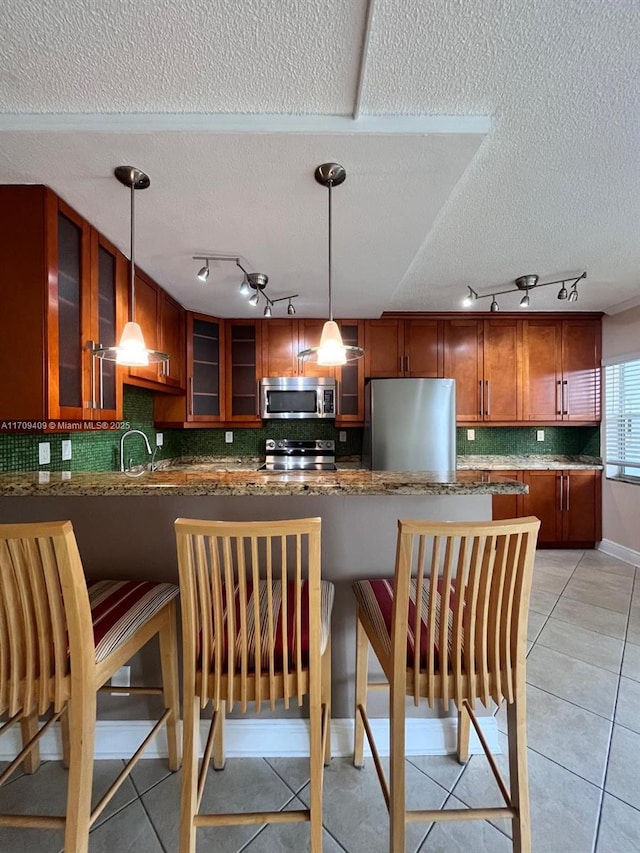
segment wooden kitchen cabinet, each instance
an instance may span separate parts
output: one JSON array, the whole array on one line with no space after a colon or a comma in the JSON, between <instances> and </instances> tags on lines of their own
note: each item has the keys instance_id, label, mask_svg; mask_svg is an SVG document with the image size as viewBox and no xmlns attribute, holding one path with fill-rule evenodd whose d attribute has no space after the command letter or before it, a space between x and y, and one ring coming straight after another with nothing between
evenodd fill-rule
<instances>
[{"instance_id":1,"label":"wooden kitchen cabinet","mask_svg":"<svg viewBox=\"0 0 640 853\"><path fill-rule=\"evenodd\" d=\"M600 402L601 323L599 318L546 319L537 318L524 321L523 338L523 420L542 423L565 422L592 424L599 422L601 415Z\"/></svg>"},{"instance_id":2,"label":"wooden kitchen cabinet","mask_svg":"<svg viewBox=\"0 0 640 853\"><path fill-rule=\"evenodd\" d=\"M385 318L365 321L365 358L364 370L367 378L404 377L427 378L437 378L442 376L442 348L441 344L442 322L437 319L422 317L413 319Z\"/></svg>"},{"instance_id":3,"label":"wooden kitchen cabinet","mask_svg":"<svg viewBox=\"0 0 640 853\"><path fill-rule=\"evenodd\" d=\"M170 390L176 393L185 389L185 310L150 278L142 271L136 268L135 279L135 319L140 325L147 348L167 353L170 361L163 363L157 363L142 367L129 367L128 382L154 390Z\"/></svg>"},{"instance_id":4,"label":"wooden kitchen cabinet","mask_svg":"<svg viewBox=\"0 0 640 853\"><path fill-rule=\"evenodd\" d=\"M445 319L443 343L444 377L456 379L456 415L458 423L512 423L520 420L521 406L521 375L522 321L515 319L481 319L469 317Z\"/></svg>"},{"instance_id":5,"label":"wooden kitchen cabinet","mask_svg":"<svg viewBox=\"0 0 640 853\"><path fill-rule=\"evenodd\" d=\"M0 369L4 391L0 397L0 418L7 421L82 420L121 419L121 395L118 388L117 367L107 368L92 358L89 341L110 345L115 343L126 320L126 279L123 257L80 216L47 187L13 185L0 187L0 322Z\"/></svg>"},{"instance_id":6,"label":"wooden kitchen cabinet","mask_svg":"<svg viewBox=\"0 0 640 853\"><path fill-rule=\"evenodd\" d=\"M224 417L224 371L222 363L224 352L224 341L223 337L224 321L216 318L187 311L186 318L186 393L178 396L163 394L156 394L154 400L154 421L157 426L169 427L210 426L219 426Z\"/></svg>"},{"instance_id":7,"label":"wooden kitchen cabinet","mask_svg":"<svg viewBox=\"0 0 640 853\"><path fill-rule=\"evenodd\" d=\"M249 427L260 427L262 423L259 413L258 382L263 374L262 361L262 333L264 325L261 321L249 320L227 320L225 326L225 418L228 423Z\"/></svg>"},{"instance_id":8,"label":"wooden kitchen cabinet","mask_svg":"<svg viewBox=\"0 0 640 853\"><path fill-rule=\"evenodd\" d=\"M538 540L540 545L559 547L593 547L601 538L601 470L560 470L550 471L530 470L524 472L524 481L529 487L529 494L522 496L522 516L533 515L542 520Z\"/></svg>"},{"instance_id":9,"label":"wooden kitchen cabinet","mask_svg":"<svg viewBox=\"0 0 640 853\"><path fill-rule=\"evenodd\" d=\"M492 495L492 516L494 520L505 520L519 517L523 515L522 508L522 495ZM494 483L509 481L523 482L524 471L518 470L492 470L487 472L488 481Z\"/></svg>"},{"instance_id":10,"label":"wooden kitchen cabinet","mask_svg":"<svg viewBox=\"0 0 640 853\"><path fill-rule=\"evenodd\" d=\"M338 386L338 413L335 420L336 427L345 426L356 426L364 424L364 373L365 361L362 357L335 369ZM365 322L361 320L338 320L344 345L364 347L364 328Z\"/></svg>"},{"instance_id":11,"label":"wooden kitchen cabinet","mask_svg":"<svg viewBox=\"0 0 640 853\"><path fill-rule=\"evenodd\" d=\"M298 353L305 349L318 346L325 320L316 319L270 318L262 322L262 353L263 377L289 377L296 376L335 377L335 368L324 367L312 362L306 362L298 358Z\"/></svg>"}]
</instances>

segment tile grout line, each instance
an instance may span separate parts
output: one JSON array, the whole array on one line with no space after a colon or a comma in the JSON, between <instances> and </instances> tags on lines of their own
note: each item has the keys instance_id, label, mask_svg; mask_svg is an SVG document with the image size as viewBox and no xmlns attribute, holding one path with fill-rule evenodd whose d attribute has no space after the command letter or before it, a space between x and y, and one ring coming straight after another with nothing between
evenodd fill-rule
<instances>
[{"instance_id":1,"label":"tile grout line","mask_svg":"<svg viewBox=\"0 0 640 853\"><path fill-rule=\"evenodd\" d=\"M613 720L607 746L604 777L603 778L601 799L597 817L596 828L593 847L593 853L596 853L599 838L604 802L604 797L609 769L609 763L614 730L621 679L622 668L624 661L624 644L623 647L623 655L620 664L620 669L614 701ZM634 575L626 620L624 642L626 644L629 628L633 598L638 573L636 568Z\"/></svg>"}]
</instances>

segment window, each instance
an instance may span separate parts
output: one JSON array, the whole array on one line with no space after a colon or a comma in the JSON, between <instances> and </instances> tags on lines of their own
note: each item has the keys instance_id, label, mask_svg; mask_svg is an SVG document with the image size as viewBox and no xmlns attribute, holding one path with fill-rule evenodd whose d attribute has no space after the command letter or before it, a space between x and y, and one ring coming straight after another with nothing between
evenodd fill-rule
<instances>
[{"instance_id":1,"label":"window","mask_svg":"<svg viewBox=\"0 0 640 853\"><path fill-rule=\"evenodd\" d=\"M608 477L640 483L640 357L633 357L605 366L605 453L606 473Z\"/></svg>"}]
</instances>

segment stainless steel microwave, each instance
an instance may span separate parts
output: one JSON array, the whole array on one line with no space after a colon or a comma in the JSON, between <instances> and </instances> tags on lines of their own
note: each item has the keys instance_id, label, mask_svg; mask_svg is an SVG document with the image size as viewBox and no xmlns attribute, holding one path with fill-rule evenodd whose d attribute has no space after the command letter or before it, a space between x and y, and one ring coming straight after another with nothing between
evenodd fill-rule
<instances>
[{"instance_id":1,"label":"stainless steel microwave","mask_svg":"<svg viewBox=\"0 0 640 853\"><path fill-rule=\"evenodd\" d=\"M329 378L301 377L271 377L260 380L260 411L262 419L303 419L336 418L337 387L335 379Z\"/></svg>"}]
</instances>

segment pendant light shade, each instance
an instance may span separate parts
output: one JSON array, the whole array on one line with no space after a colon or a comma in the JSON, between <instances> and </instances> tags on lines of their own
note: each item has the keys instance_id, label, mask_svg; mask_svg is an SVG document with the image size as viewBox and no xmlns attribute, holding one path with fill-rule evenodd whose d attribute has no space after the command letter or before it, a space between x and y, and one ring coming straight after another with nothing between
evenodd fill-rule
<instances>
[{"instance_id":1,"label":"pendant light shade","mask_svg":"<svg viewBox=\"0 0 640 853\"><path fill-rule=\"evenodd\" d=\"M115 177L124 185L130 188L131 194L130 238L130 320L125 325L118 345L107 347L96 346L93 350L93 355L98 358L113 361L124 366L145 366L151 363L167 363L170 355L146 347L141 327L135 320L135 191L145 189L150 186L150 179L147 174L132 166L119 166L114 171Z\"/></svg>"},{"instance_id":2,"label":"pendant light shade","mask_svg":"<svg viewBox=\"0 0 640 853\"><path fill-rule=\"evenodd\" d=\"M333 319L332 294L332 188L343 183L346 177L346 171L341 165L334 163L326 163L317 167L314 174L315 180L322 185L328 187L328 273L329 295L329 320L324 323L319 346L306 349L298 353L298 358L327 367L339 366L364 356L364 350L360 347L344 344L339 327Z\"/></svg>"}]
</instances>

